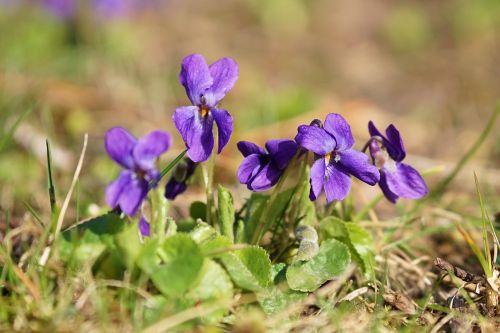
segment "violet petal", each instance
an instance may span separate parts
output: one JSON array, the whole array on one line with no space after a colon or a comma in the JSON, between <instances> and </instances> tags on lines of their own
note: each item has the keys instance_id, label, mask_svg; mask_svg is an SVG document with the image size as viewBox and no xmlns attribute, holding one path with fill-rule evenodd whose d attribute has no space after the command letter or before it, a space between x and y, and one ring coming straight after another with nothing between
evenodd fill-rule
<instances>
[{"instance_id":1,"label":"violet petal","mask_svg":"<svg viewBox=\"0 0 500 333\"><path fill-rule=\"evenodd\" d=\"M171 142L171 138L169 134L165 132L161 131L153 131L139 139L133 151L133 156L136 164L143 170L147 170L154 169L156 160L159 156L169 149Z\"/></svg>"},{"instance_id":2,"label":"violet petal","mask_svg":"<svg viewBox=\"0 0 500 333\"><path fill-rule=\"evenodd\" d=\"M178 108L177 108L173 116L174 123L181 135L188 149L187 154L192 161L197 163L205 161L208 159L213 149L214 141L212 130L213 126L213 117L209 114L204 117L200 115L196 106L187 106Z\"/></svg>"},{"instance_id":3,"label":"violet petal","mask_svg":"<svg viewBox=\"0 0 500 333\"><path fill-rule=\"evenodd\" d=\"M233 59L225 57L220 59L214 63L209 67L210 73L213 79L213 83L211 87L206 91L205 95L207 103L210 107L215 107L220 100L232 89L238 78L238 67L236 63Z\"/></svg>"},{"instance_id":4,"label":"violet petal","mask_svg":"<svg viewBox=\"0 0 500 333\"><path fill-rule=\"evenodd\" d=\"M246 157L243 161L239 167L237 175L238 175L238 179L241 184L248 184L253 177L264 167L266 162L260 155L256 154L251 154Z\"/></svg>"},{"instance_id":5,"label":"violet petal","mask_svg":"<svg viewBox=\"0 0 500 333\"><path fill-rule=\"evenodd\" d=\"M270 188L275 185L278 181L282 173L272 161L266 164L250 181L247 186L250 190L258 192L260 191L264 191Z\"/></svg>"},{"instance_id":6,"label":"violet petal","mask_svg":"<svg viewBox=\"0 0 500 333\"><path fill-rule=\"evenodd\" d=\"M397 163L396 170L391 172L386 168L381 169L384 171L387 181L387 186L392 192L401 197L409 199L420 199L428 193L428 188L424 180L417 170L407 164L401 163Z\"/></svg>"},{"instance_id":7,"label":"violet petal","mask_svg":"<svg viewBox=\"0 0 500 333\"><path fill-rule=\"evenodd\" d=\"M329 203L335 200L339 201L345 199L350 190L351 186L351 180L349 175L341 169L337 168L335 164L330 163L326 168L324 184L324 188L326 196L327 202Z\"/></svg>"},{"instance_id":8,"label":"violet petal","mask_svg":"<svg viewBox=\"0 0 500 333\"><path fill-rule=\"evenodd\" d=\"M119 198L119 205L122 211L127 215L132 216L136 213L143 201L146 197L149 189L149 185L147 181L136 179L132 179L123 189L122 193Z\"/></svg>"},{"instance_id":9,"label":"violet petal","mask_svg":"<svg viewBox=\"0 0 500 333\"><path fill-rule=\"evenodd\" d=\"M386 133L388 141L392 144L394 151L387 151L390 155L396 162L400 162L404 159L406 155L406 151L404 147L403 141L401 137L400 133L397 129L393 124L390 124L386 129Z\"/></svg>"},{"instance_id":10,"label":"violet petal","mask_svg":"<svg viewBox=\"0 0 500 333\"><path fill-rule=\"evenodd\" d=\"M330 134L334 137L337 143L336 149L341 150L345 150L351 148L354 144L354 139L351 130L350 126L342 116L338 114L332 113L327 115L324 124L324 129Z\"/></svg>"},{"instance_id":11,"label":"violet petal","mask_svg":"<svg viewBox=\"0 0 500 333\"><path fill-rule=\"evenodd\" d=\"M110 207L114 209L118 205L119 199L123 191L128 185L132 180L132 172L127 170L121 172L116 180L107 186L105 194L105 199L107 203Z\"/></svg>"},{"instance_id":12,"label":"violet petal","mask_svg":"<svg viewBox=\"0 0 500 333\"><path fill-rule=\"evenodd\" d=\"M319 155L323 156L335 150L337 144L335 139L323 129L319 128L315 126L305 125L301 125L298 129L298 133L295 138L295 141L302 147Z\"/></svg>"},{"instance_id":13,"label":"violet petal","mask_svg":"<svg viewBox=\"0 0 500 333\"><path fill-rule=\"evenodd\" d=\"M237 147L244 157L246 157L252 154L255 154L264 155L267 153L262 148L251 142L247 141L240 141L237 143Z\"/></svg>"},{"instance_id":14,"label":"violet petal","mask_svg":"<svg viewBox=\"0 0 500 333\"><path fill-rule=\"evenodd\" d=\"M379 181L380 175L379 170L375 166L371 164L367 155L361 152L357 151L353 149L349 149L339 153L340 159L338 163L340 169L349 173L364 182L370 185L375 185Z\"/></svg>"},{"instance_id":15,"label":"violet petal","mask_svg":"<svg viewBox=\"0 0 500 333\"><path fill-rule=\"evenodd\" d=\"M121 127L113 127L106 132L105 139L105 148L109 156L116 162L125 168L130 169L134 169L135 167L134 161L132 153L137 141L127 130Z\"/></svg>"},{"instance_id":16,"label":"violet petal","mask_svg":"<svg viewBox=\"0 0 500 333\"><path fill-rule=\"evenodd\" d=\"M310 192L310 196L309 196L312 201L316 200L320 195L323 189L326 169L325 162L325 158L320 158L315 161L312 166L310 172L310 183L311 187Z\"/></svg>"},{"instance_id":17,"label":"violet petal","mask_svg":"<svg viewBox=\"0 0 500 333\"><path fill-rule=\"evenodd\" d=\"M171 178L166 185L165 190L165 198L169 200L173 200L179 195L186 191L188 185L184 182L178 182L174 179L176 178Z\"/></svg>"},{"instance_id":18,"label":"violet petal","mask_svg":"<svg viewBox=\"0 0 500 333\"><path fill-rule=\"evenodd\" d=\"M194 105L200 105L201 103L200 98L212 84L213 80L208 66L202 55L197 54L193 54L185 57L182 62L181 67L181 71L179 77L180 82L184 87L189 98Z\"/></svg>"},{"instance_id":19,"label":"violet petal","mask_svg":"<svg viewBox=\"0 0 500 333\"><path fill-rule=\"evenodd\" d=\"M212 109L211 112L215 121L217 125L218 135L218 152L219 154L227 144L233 131L233 119L229 112L225 110Z\"/></svg>"},{"instance_id":20,"label":"violet petal","mask_svg":"<svg viewBox=\"0 0 500 333\"><path fill-rule=\"evenodd\" d=\"M292 140L270 140L266 142L266 148L269 152L271 158L279 169L281 170L285 169L290 161L296 153L298 148L297 144Z\"/></svg>"},{"instance_id":21,"label":"violet petal","mask_svg":"<svg viewBox=\"0 0 500 333\"><path fill-rule=\"evenodd\" d=\"M395 204L399 196L397 195L389 189L389 187L387 183L387 178L385 173L383 169L380 172L380 178L379 185L385 197L391 202Z\"/></svg>"},{"instance_id":22,"label":"violet petal","mask_svg":"<svg viewBox=\"0 0 500 333\"><path fill-rule=\"evenodd\" d=\"M149 223L144 216L141 215L138 226L139 228L139 230L143 237L144 236L150 236L150 225Z\"/></svg>"}]
</instances>

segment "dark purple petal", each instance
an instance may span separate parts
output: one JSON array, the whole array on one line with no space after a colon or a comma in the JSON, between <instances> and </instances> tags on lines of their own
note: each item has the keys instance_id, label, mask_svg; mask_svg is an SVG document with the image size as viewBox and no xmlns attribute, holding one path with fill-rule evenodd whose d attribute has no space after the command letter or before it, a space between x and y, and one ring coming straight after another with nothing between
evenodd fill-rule
<instances>
[{"instance_id":1,"label":"dark purple petal","mask_svg":"<svg viewBox=\"0 0 500 333\"><path fill-rule=\"evenodd\" d=\"M295 138L296 143L304 148L317 154L323 156L335 150L337 144L334 138L323 129L319 128L315 126L305 125L301 125L298 129L298 133Z\"/></svg>"},{"instance_id":2,"label":"dark purple petal","mask_svg":"<svg viewBox=\"0 0 500 333\"><path fill-rule=\"evenodd\" d=\"M291 140L270 140L266 142L266 149L269 151L271 159L275 163L277 167L281 170L285 169L290 161L297 152L298 147L295 141Z\"/></svg>"},{"instance_id":3,"label":"dark purple petal","mask_svg":"<svg viewBox=\"0 0 500 333\"><path fill-rule=\"evenodd\" d=\"M127 130L121 127L113 127L106 132L105 139L105 148L109 156L116 162L125 168L130 169L134 169L135 167L134 161L132 153L137 141Z\"/></svg>"},{"instance_id":4,"label":"dark purple petal","mask_svg":"<svg viewBox=\"0 0 500 333\"><path fill-rule=\"evenodd\" d=\"M240 141L237 143L237 147L244 157L246 157L252 154L266 155L266 154L265 150L253 143L248 141Z\"/></svg>"},{"instance_id":5,"label":"dark purple petal","mask_svg":"<svg viewBox=\"0 0 500 333\"><path fill-rule=\"evenodd\" d=\"M407 164L401 163L397 163L396 170L392 171L387 168L382 168L387 180L387 187L398 196L409 199L420 199L428 193L428 188L424 180L417 170Z\"/></svg>"},{"instance_id":6,"label":"dark purple petal","mask_svg":"<svg viewBox=\"0 0 500 333\"><path fill-rule=\"evenodd\" d=\"M147 195L149 189L149 185L147 181L139 179L133 179L124 187L122 192L119 198L118 203L122 211L126 214L130 216L135 215L140 206Z\"/></svg>"},{"instance_id":7,"label":"dark purple petal","mask_svg":"<svg viewBox=\"0 0 500 333\"><path fill-rule=\"evenodd\" d=\"M384 137L378 129L374 124L373 121L369 121L368 125L368 129L370 134L370 136L378 136L382 138L384 138Z\"/></svg>"},{"instance_id":8,"label":"dark purple petal","mask_svg":"<svg viewBox=\"0 0 500 333\"><path fill-rule=\"evenodd\" d=\"M264 167L267 161L257 154L251 154L246 157L241 164L238 170L238 179L241 184L248 184L253 177Z\"/></svg>"},{"instance_id":9,"label":"dark purple petal","mask_svg":"<svg viewBox=\"0 0 500 333\"><path fill-rule=\"evenodd\" d=\"M282 173L282 170L278 169L276 165L272 162L269 162L259 171L255 177L253 177L247 185L248 189L258 192L267 190L273 186L277 183Z\"/></svg>"},{"instance_id":10,"label":"dark purple petal","mask_svg":"<svg viewBox=\"0 0 500 333\"><path fill-rule=\"evenodd\" d=\"M393 151L388 150L389 155L397 162L398 162L402 161L405 157L406 155L406 151L404 147L403 141L399 132L396 127L392 124L386 128L386 133L388 141L390 142L392 146L391 148Z\"/></svg>"},{"instance_id":11,"label":"dark purple petal","mask_svg":"<svg viewBox=\"0 0 500 333\"><path fill-rule=\"evenodd\" d=\"M386 133L389 139L385 136L381 134L381 133L376 127L371 120L368 125L368 129L371 136L376 136L381 138L386 149L390 157L394 160L399 162L404 159L406 154L401 137L398 130L392 124L386 129Z\"/></svg>"},{"instance_id":12,"label":"dark purple petal","mask_svg":"<svg viewBox=\"0 0 500 333\"><path fill-rule=\"evenodd\" d=\"M139 230L143 237L144 236L150 236L150 225L149 223L143 215L141 215L138 226L139 228Z\"/></svg>"},{"instance_id":13,"label":"dark purple petal","mask_svg":"<svg viewBox=\"0 0 500 333\"><path fill-rule=\"evenodd\" d=\"M106 201L109 206L114 209L118 204L119 199L124 189L132 181L133 173L130 171L126 170L121 172L116 180L107 186L105 196Z\"/></svg>"},{"instance_id":14,"label":"dark purple petal","mask_svg":"<svg viewBox=\"0 0 500 333\"><path fill-rule=\"evenodd\" d=\"M310 192L310 196L309 196L312 201L316 200L320 195L323 189L326 169L325 162L325 158L320 158L315 161L312 166L310 172L310 183L311 187Z\"/></svg>"},{"instance_id":15,"label":"dark purple petal","mask_svg":"<svg viewBox=\"0 0 500 333\"><path fill-rule=\"evenodd\" d=\"M379 185L384 195L390 202L395 203L399 197L399 196L392 192L389 188L387 183L387 179L384 170L381 170L380 174L380 178Z\"/></svg>"},{"instance_id":16,"label":"dark purple petal","mask_svg":"<svg viewBox=\"0 0 500 333\"><path fill-rule=\"evenodd\" d=\"M201 105L200 97L205 94L206 90L212 86L213 80L208 66L202 55L197 54L193 54L184 58L182 62L180 75L179 76L180 83L184 86L187 94L189 98L194 105Z\"/></svg>"},{"instance_id":17,"label":"dark purple petal","mask_svg":"<svg viewBox=\"0 0 500 333\"><path fill-rule=\"evenodd\" d=\"M174 178L171 178L166 185L165 192L165 198L169 200L173 200L179 195L186 191L188 185L184 182L180 182L176 181Z\"/></svg>"},{"instance_id":18,"label":"dark purple petal","mask_svg":"<svg viewBox=\"0 0 500 333\"><path fill-rule=\"evenodd\" d=\"M236 63L233 59L229 58L221 58L210 66L210 73L213 79L213 83L212 85L205 94L206 99L208 106L215 107L220 100L230 91L236 82L238 78L238 67Z\"/></svg>"},{"instance_id":19,"label":"dark purple petal","mask_svg":"<svg viewBox=\"0 0 500 333\"><path fill-rule=\"evenodd\" d=\"M209 114L204 117L200 115L197 107L191 106L177 108L173 116L173 120L185 143L188 149L187 154L192 161L197 163L205 161L208 159L213 149L214 141L212 130L213 126L213 117Z\"/></svg>"},{"instance_id":20,"label":"dark purple petal","mask_svg":"<svg viewBox=\"0 0 500 333\"><path fill-rule=\"evenodd\" d=\"M233 131L233 120L229 112L225 110L212 109L211 112L217 125L218 135L218 152L219 154L228 142Z\"/></svg>"},{"instance_id":21,"label":"dark purple petal","mask_svg":"<svg viewBox=\"0 0 500 333\"><path fill-rule=\"evenodd\" d=\"M139 139L133 151L133 155L136 165L140 167L143 170L147 170L154 169L156 160L159 156L169 149L171 142L171 138L169 134L165 132L159 131L153 131Z\"/></svg>"},{"instance_id":22,"label":"dark purple petal","mask_svg":"<svg viewBox=\"0 0 500 333\"><path fill-rule=\"evenodd\" d=\"M351 180L349 175L342 170L336 167L336 165L330 163L326 168L324 184L324 188L326 196L327 202L329 203L335 200L339 201L345 199L350 190L351 186Z\"/></svg>"},{"instance_id":23,"label":"dark purple petal","mask_svg":"<svg viewBox=\"0 0 500 333\"><path fill-rule=\"evenodd\" d=\"M361 152L357 151L353 149L349 149L338 153L341 159L337 162L332 163L338 163L340 169L352 175L366 183L373 186L379 181L380 175L379 170L375 166L371 164L367 155Z\"/></svg>"},{"instance_id":24,"label":"dark purple petal","mask_svg":"<svg viewBox=\"0 0 500 333\"><path fill-rule=\"evenodd\" d=\"M327 115L324 124L324 129L330 134L334 137L337 143L336 149L341 150L345 150L351 148L354 144L354 138L353 138L350 126L342 116L338 114L332 113Z\"/></svg>"}]
</instances>

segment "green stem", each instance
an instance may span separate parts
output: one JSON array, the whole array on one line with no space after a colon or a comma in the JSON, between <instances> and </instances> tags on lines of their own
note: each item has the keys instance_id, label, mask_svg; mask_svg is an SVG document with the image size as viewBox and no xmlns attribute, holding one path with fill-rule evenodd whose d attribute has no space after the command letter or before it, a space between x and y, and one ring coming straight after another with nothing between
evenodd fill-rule
<instances>
[{"instance_id":1,"label":"green stem","mask_svg":"<svg viewBox=\"0 0 500 333\"><path fill-rule=\"evenodd\" d=\"M172 168L176 166L176 165L184 156L187 152L187 149L186 149L182 152L171 162L161 171L160 175L160 179L164 177Z\"/></svg>"},{"instance_id":2,"label":"green stem","mask_svg":"<svg viewBox=\"0 0 500 333\"><path fill-rule=\"evenodd\" d=\"M269 221L271 216L272 211L271 209L277 197L280 192L282 187L292 168L291 167L295 162L297 158L299 153L297 153L290 162L288 166L280 178L270 197L262 214L260 220L254 233L252 237L251 244L258 244L260 241L263 235L266 230L266 227L273 221Z\"/></svg>"},{"instance_id":3,"label":"green stem","mask_svg":"<svg viewBox=\"0 0 500 333\"><path fill-rule=\"evenodd\" d=\"M215 159L215 154L212 154L207 162L208 163L203 164L202 171L203 169L203 179L206 192L206 222L210 225L215 224L212 218L213 196L213 178Z\"/></svg>"}]
</instances>

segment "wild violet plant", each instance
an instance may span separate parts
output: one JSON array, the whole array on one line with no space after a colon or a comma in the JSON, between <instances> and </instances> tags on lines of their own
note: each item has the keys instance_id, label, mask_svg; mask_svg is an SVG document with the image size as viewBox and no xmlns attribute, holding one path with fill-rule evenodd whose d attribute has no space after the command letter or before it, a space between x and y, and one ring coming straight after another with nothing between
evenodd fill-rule
<instances>
[{"instance_id":1,"label":"wild violet plant","mask_svg":"<svg viewBox=\"0 0 500 333\"><path fill-rule=\"evenodd\" d=\"M156 161L171 145L170 135L159 130L137 139L120 126L109 130L105 138L105 147L110 157L124 169L106 191L106 201L114 211L77 226L81 232L80 245L88 234L97 235L106 245L106 250L93 257L97 266L108 255L121 260L121 266L112 268L112 274L119 275L126 271L141 272L140 277L132 274L131 279L148 278L150 292L159 299L148 311L159 314L167 303L180 312L199 303L222 304L216 312L204 315L203 321L218 322L226 317L235 290L257 292L257 300L264 312L273 314L344 272L352 261L363 273L368 281L374 278L374 244L371 233L355 222L347 199L351 188L352 176L371 186L378 184L389 201L395 203L398 197L414 199L423 197L427 192L425 181L415 169L403 163L406 153L399 133L393 125L388 126L385 137L369 122L370 138L365 146L369 151L369 155L355 149L355 141L349 124L340 114L327 114L324 123L316 119L308 125L299 125L294 139L270 139L265 144L265 149L251 142L241 141L236 144L243 157L236 178L253 193L238 210L230 190L218 185L216 205L212 193L212 183L206 180L205 166L213 165L215 134L218 138L218 154L229 143L233 128L233 118L219 103L233 87L238 79L238 68L234 60L224 57L209 66L201 55L188 55L182 62L179 79L193 105L177 108L173 114L173 121L187 148L160 172L156 167ZM175 221L168 216L169 200L181 198L199 169L203 172L202 185L206 187L207 201L191 203L190 215ZM158 185L167 174L169 178L164 187ZM141 210L151 214L136 214ZM325 191L325 202L320 198ZM218 129L214 133L214 121Z\"/></svg>"}]
</instances>

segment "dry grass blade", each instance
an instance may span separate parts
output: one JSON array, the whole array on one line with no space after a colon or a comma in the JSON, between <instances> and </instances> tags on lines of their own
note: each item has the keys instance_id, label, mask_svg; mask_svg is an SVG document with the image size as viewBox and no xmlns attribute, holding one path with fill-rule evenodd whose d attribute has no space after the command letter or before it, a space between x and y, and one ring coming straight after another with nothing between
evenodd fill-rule
<instances>
[{"instance_id":1,"label":"dry grass blade","mask_svg":"<svg viewBox=\"0 0 500 333\"><path fill-rule=\"evenodd\" d=\"M87 132L84 136L84 141L82 150L73 178L70 188L62 205L60 213L58 218L54 236L57 236L61 229L65 214L69 204L70 199L82 168L84 158L86 151L88 140L88 136Z\"/></svg>"}]
</instances>

